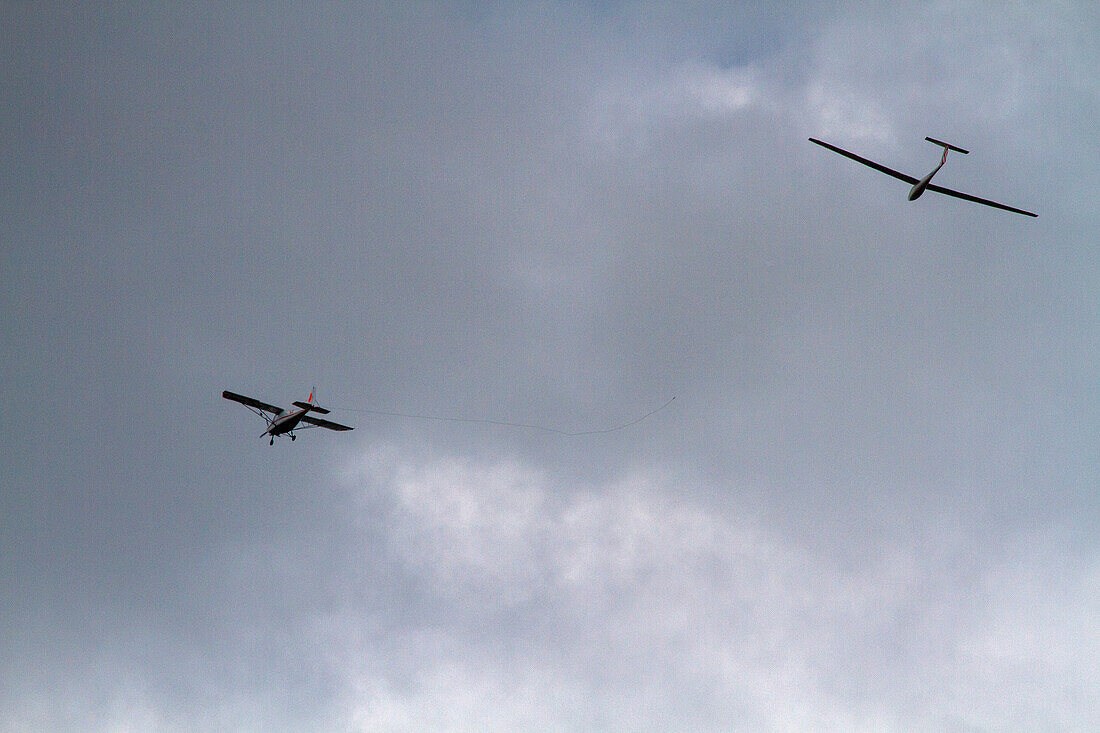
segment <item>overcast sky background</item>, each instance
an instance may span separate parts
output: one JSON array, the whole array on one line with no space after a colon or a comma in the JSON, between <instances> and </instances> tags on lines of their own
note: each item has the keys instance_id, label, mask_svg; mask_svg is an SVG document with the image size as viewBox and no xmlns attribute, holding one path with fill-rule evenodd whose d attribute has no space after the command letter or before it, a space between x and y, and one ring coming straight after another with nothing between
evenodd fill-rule
<instances>
[{"instance_id":1,"label":"overcast sky background","mask_svg":"<svg viewBox=\"0 0 1100 733\"><path fill-rule=\"evenodd\" d=\"M0 4L0 242L0 425L0 728L7 730L1080 730L1100 728L1100 311L1100 164L1100 12L1093 3L822 3L663 3L323 5ZM813 135L919 176L939 162L926 134L971 150L951 157L936 182L1040 213L1036 220L931 194L909 204L905 185L806 142ZM352 433L311 432L269 448L256 417L219 396L224 388L285 405L313 388ZM570 438L540 430L378 416L372 410L496 419L575 431L618 426L676 396L670 407L621 432Z\"/></svg>"}]
</instances>

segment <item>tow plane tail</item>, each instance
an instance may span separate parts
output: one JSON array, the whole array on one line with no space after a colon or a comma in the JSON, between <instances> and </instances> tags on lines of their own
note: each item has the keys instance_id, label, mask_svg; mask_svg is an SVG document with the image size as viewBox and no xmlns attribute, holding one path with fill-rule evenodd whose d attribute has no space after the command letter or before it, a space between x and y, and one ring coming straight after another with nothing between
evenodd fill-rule
<instances>
[{"instance_id":1,"label":"tow plane tail","mask_svg":"<svg viewBox=\"0 0 1100 733\"><path fill-rule=\"evenodd\" d=\"M315 390L311 390L308 400L304 402L297 401L293 402L295 406L310 412L315 412L319 414L328 414L331 412L313 403L314 393Z\"/></svg>"}]
</instances>

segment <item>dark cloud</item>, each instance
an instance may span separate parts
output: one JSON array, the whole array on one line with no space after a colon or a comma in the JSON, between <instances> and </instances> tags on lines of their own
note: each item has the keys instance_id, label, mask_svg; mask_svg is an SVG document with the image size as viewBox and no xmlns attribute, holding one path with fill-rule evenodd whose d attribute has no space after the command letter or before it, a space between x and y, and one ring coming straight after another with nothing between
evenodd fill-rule
<instances>
[{"instance_id":1,"label":"dark cloud","mask_svg":"<svg viewBox=\"0 0 1100 733\"><path fill-rule=\"evenodd\" d=\"M1084 681L1095 676L1096 466L1095 167L1088 162L1097 102L1096 14L1083 9L984 11L945 4L903 10L817 4L771 12L697 4L680 10L611 3L580 7L373 6L263 9L10 6L1 11L6 56L0 265L6 486L0 497L2 727L14 729L957 729L1090 727L1100 708ZM805 142L813 134L916 174L936 163L925 134L969 147L938 175L949 185L1039 211L1037 221L930 196L908 204L903 186ZM318 434L268 449L260 424L218 396L224 388L287 404L312 388L356 433ZM575 438L529 429L379 416L368 410L507 420L572 431L620 425L675 397L671 407L624 431Z\"/></svg>"}]
</instances>

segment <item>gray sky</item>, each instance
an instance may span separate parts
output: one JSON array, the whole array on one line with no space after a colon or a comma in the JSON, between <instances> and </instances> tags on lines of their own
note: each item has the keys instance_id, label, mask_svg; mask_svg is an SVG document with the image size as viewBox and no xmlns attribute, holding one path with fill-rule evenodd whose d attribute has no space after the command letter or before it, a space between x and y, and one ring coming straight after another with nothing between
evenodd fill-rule
<instances>
[{"instance_id":1,"label":"gray sky","mask_svg":"<svg viewBox=\"0 0 1100 733\"><path fill-rule=\"evenodd\" d=\"M0 4L1 79L0 346L4 439L0 444L0 728L7 730L1079 730L1100 728L1100 518L1098 249L1100 13L1091 4L825 3L760 8L695 4L108 5ZM936 182L1039 212L1034 220L932 194L909 204L905 185L806 142L813 135L920 176L939 159L926 134L972 150L949 160ZM224 388L285 405L313 388L352 433L311 432L268 448L257 419L219 396ZM370 410L498 419L573 431L620 425L675 397L673 404L640 424L611 434L570 437L526 429L376 416Z\"/></svg>"}]
</instances>

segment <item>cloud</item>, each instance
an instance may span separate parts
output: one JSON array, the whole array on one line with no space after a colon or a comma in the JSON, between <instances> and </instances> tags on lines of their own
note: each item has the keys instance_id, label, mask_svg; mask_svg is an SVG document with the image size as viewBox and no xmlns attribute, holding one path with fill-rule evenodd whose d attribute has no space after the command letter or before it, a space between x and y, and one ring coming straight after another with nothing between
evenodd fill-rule
<instances>
[{"instance_id":1,"label":"cloud","mask_svg":"<svg viewBox=\"0 0 1100 733\"><path fill-rule=\"evenodd\" d=\"M985 601L987 614L958 640L959 664L977 692L970 700L969 714L975 723L998 718L1007 729L1088 729L1100 724L1100 709L1090 681L1100 676L1100 557L1091 551L1082 557L1067 551L1066 540L1059 532L1043 532L1026 538L1014 546L1012 554L984 575L977 592Z\"/></svg>"},{"instance_id":2,"label":"cloud","mask_svg":"<svg viewBox=\"0 0 1100 733\"><path fill-rule=\"evenodd\" d=\"M263 12L2 7L14 62L4 67L20 100L0 113L10 160L4 185L6 390L25 405L0 451L9 484L0 499L1 727L221 729L1011 729L1096 727L1096 576L1096 284L1093 140L1097 105L1097 13L1070 5L997 11L947 2L900 6L824 3L757 10L735 5L354 6ZM356 431L257 450L259 428L217 398L225 387L283 403L316 383L329 406L497 418L574 430L622 423L676 395L676 404L631 429L579 441L522 429L351 415ZM943 182L1041 211L1035 223L947 199L905 203L903 187L805 142L817 135L910 171L935 164L927 133L973 148Z\"/></svg>"},{"instance_id":3,"label":"cloud","mask_svg":"<svg viewBox=\"0 0 1100 733\"><path fill-rule=\"evenodd\" d=\"M604 485L569 486L549 472L512 459L482 460L410 453L393 445L368 451L347 469L347 484L377 515L371 523L438 610L429 626L404 629L401 653L416 658L402 684L353 664L348 670L348 702L364 729L391 722L399 728L502 729L529 722L533 697L542 723L563 728L609 725L624 730L671 726L698 729L933 729L957 719L994 727L1015 721L1035 721L1044 692L1007 715L997 707L971 708L952 687L960 674L980 673L966 692L979 698L1009 682L1021 661L997 652L997 640L1018 653L1022 648L1011 636L1021 620L1007 618L983 632L984 619L995 618L1016 606L1003 576L1019 579L1019 554L991 563L969 556L969 528L946 516L923 535L880 545L870 560L845 567L752 520L686 497L692 495L670 477L643 470ZM1065 616L1039 619L1045 635L1026 659L1054 675L1047 683L1056 687L1084 656L1063 660L1038 651L1068 642ZM1069 595L1096 614L1087 594L1095 581L1095 570L1086 569ZM967 591L967 585L1001 589L992 595ZM1096 647L1096 618L1086 638Z\"/></svg>"}]
</instances>

